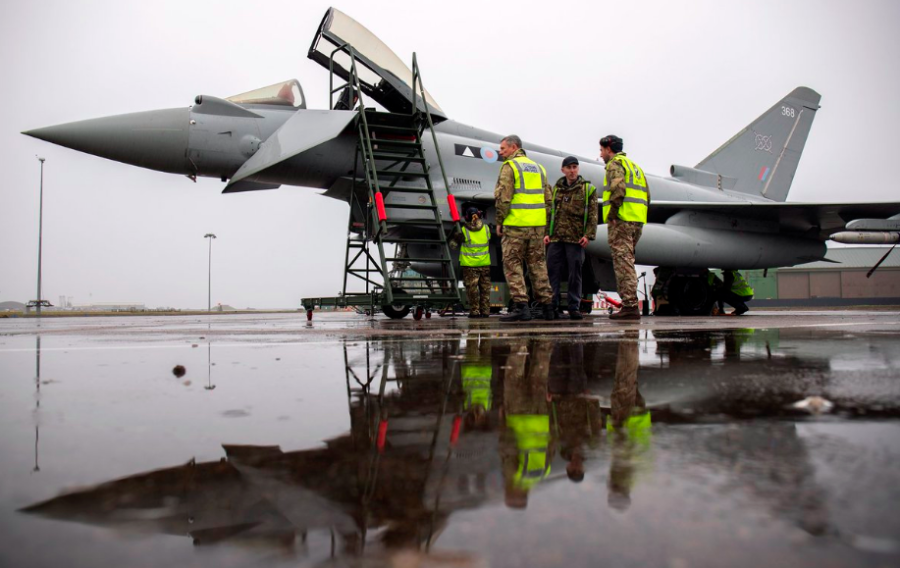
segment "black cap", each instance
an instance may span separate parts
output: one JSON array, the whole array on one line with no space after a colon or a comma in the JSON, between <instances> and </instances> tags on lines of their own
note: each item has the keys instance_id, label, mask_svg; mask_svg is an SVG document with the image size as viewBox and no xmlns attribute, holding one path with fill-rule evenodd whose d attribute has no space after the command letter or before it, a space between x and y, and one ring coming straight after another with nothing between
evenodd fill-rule
<instances>
[{"instance_id":1,"label":"black cap","mask_svg":"<svg viewBox=\"0 0 900 568\"><path fill-rule=\"evenodd\" d=\"M562 167L565 167L571 165L578 165L579 163L577 158L573 156L569 156L565 158L564 159L562 163Z\"/></svg>"},{"instance_id":2,"label":"black cap","mask_svg":"<svg viewBox=\"0 0 900 568\"><path fill-rule=\"evenodd\" d=\"M475 207L468 207L465 211L465 218L470 219L475 215L479 214L481 212Z\"/></svg>"}]
</instances>

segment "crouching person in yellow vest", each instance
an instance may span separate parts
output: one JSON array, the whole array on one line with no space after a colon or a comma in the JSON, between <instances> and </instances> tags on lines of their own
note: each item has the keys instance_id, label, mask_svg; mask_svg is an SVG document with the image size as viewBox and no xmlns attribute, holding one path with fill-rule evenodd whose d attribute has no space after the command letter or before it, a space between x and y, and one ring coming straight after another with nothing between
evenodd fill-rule
<instances>
[{"instance_id":1,"label":"crouching person in yellow vest","mask_svg":"<svg viewBox=\"0 0 900 568\"><path fill-rule=\"evenodd\" d=\"M489 248L490 232L488 226L482 222L482 212L474 207L469 207L465 212L465 224L454 235L450 245L460 249L459 259L469 307L469 318L488 318L490 313L490 299L491 285L490 270L491 260Z\"/></svg>"},{"instance_id":2,"label":"crouching person in yellow vest","mask_svg":"<svg viewBox=\"0 0 900 568\"><path fill-rule=\"evenodd\" d=\"M720 289L718 296L719 313L723 313L724 303L731 305L734 309L730 314L736 316L746 313L749 309L745 302L752 300L754 294L754 290L740 273L735 270L723 270L724 284Z\"/></svg>"},{"instance_id":3,"label":"crouching person in yellow vest","mask_svg":"<svg viewBox=\"0 0 900 568\"><path fill-rule=\"evenodd\" d=\"M552 189L548 182L544 167L528 158L521 146L523 142L517 135L509 135L500 142L499 154L503 159L495 192L497 233L501 236L501 245L504 273L514 306L507 315L500 318L502 322L527 321L532 319L524 278L523 263L527 268L534 298L543 308L543 319L555 319L555 313L552 306L552 292L548 276L544 240Z\"/></svg>"}]
</instances>

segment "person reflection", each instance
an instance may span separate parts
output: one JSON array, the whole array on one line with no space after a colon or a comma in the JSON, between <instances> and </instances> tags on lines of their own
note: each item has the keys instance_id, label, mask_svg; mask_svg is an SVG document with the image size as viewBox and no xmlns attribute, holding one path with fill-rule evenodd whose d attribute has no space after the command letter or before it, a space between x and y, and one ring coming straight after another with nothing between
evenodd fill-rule
<instances>
[{"instance_id":1,"label":"person reflection","mask_svg":"<svg viewBox=\"0 0 900 568\"><path fill-rule=\"evenodd\" d=\"M509 508L522 509L527 508L529 492L537 484L549 475L553 451L550 428L550 416L548 400L548 379L552 344L548 340L518 339L513 341L505 369L503 384L503 396L500 447L502 469L505 487L505 503Z\"/></svg>"},{"instance_id":2,"label":"person reflection","mask_svg":"<svg viewBox=\"0 0 900 568\"><path fill-rule=\"evenodd\" d=\"M490 342L473 339L467 339L465 357L461 364L461 379L463 394L463 424L466 431L481 430L485 431L490 430L490 412L493 406L492 402L493 394L492 385L493 371L490 353Z\"/></svg>"},{"instance_id":3,"label":"person reflection","mask_svg":"<svg viewBox=\"0 0 900 568\"><path fill-rule=\"evenodd\" d=\"M567 462L566 469L567 477L573 482L578 483L584 479L584 446L596 447L602 425L599 400L588 395L587 378L584 361L584 343L562 342L554 346L551 359L549 385L551 412L560 447L560 454Z\"/></svg>"},{"instance_id":4,"label":"person reflection","mask_svg":"<svg viewBox=\"0 0 900 568\"><path fill-rule=\"evenodd\" d=\"M614 384L611 395L611 414L607 423L608 436L612 445L610 470L608 480L608 505L612 508L621 511L627 510L631 503L631 491L634 485L637 463L649 447L651 432L651 418L645 402L638 389L639 348L638 341L638 331L627 331L618 347Z\"/></svg>"}]
</instances>

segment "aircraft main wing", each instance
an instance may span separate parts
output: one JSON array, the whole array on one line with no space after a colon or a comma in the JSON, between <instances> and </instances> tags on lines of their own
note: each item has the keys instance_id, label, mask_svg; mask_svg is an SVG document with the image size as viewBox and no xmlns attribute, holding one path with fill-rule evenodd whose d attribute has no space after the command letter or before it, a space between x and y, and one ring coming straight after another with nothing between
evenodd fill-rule
<instances>
[{"instance_id":1,"label":"aircraft main wing","mask_svg":"<svg viewBox=\"0 0 900 568\"><path fill-rule=\"evenodd\" d=\"M776 222L782 228L792 232L805 233L822 240L827 240L830 235L845 228L848 222L860 219L885 219L900 214L900 202L846 203L823 203L748 202L719 203L659 201L650 201L649 222L663 223L672 216L681 212L698 212L766 222Z\"/></svg>"},{"instance_id":2,"label":"aircraft main wing","mask_svg":"<svg viewBox=\"0 0 900 568\"><path fill-rule=\"evenodd\" d=\"M662 224L676 214L694 212L730 218L735 218L777 224L781 229L795 233L802 233L810 237L826 240L833 234L844 229L851 221L865 219L886 219L900 215L900 202L846 203L801 203L741 201L727 202L662 201L650 201L649 222ZM472 201L487 205L494 204L494 194L481 191L464 191L453 191L458 202Z\"/></svg>"}]
</instances>

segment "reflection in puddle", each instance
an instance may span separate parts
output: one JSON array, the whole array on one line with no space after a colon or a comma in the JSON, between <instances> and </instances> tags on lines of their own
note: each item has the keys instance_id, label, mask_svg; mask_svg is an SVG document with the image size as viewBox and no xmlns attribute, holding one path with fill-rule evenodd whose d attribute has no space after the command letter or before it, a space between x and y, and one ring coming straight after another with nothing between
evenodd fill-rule
<instances>
[{"instance_id":1,"label":"reflection in puddle","mask_svg":"<svg viewBox=\"0 0 900 568\"><path fill-rule=\"evenodd\" d=\"M516 557L502 536L510 532L552 548L574 534L583 534L585 556L601 543L614 558L665 562L666 558L616 548L615 519L628 519L626 527L652 535L677 534L678 521L697 527L696 559L702 559L724 537L737 552L755 550L763 541L796 545L795 535L757 528L756 519L774 520L811 538L847 539L862 543L897 542L888 537L854 535L839 527L840 513L832 509L833 497L818 478L816 466L789 403L834 387L825 341L838 342L843 338L816 336L813 354L800 353L808 338L764 330L729 332L624 332L607 336L486 338L471 336L463 340L365 341L342 345L350 430L310 449L286 449L273 445L223 444L221 460L188 463L133 475L22 508L31 515L107 527L119 531L189 536L195 545L239 544L274 549L310 559L373 557L399 550L415 556L442 547L432 562L465 565L485 561L499 566ZM863 405L850 394L837 403L845 418L858 414ZM707 507L717 507L715 523L740 525L742 530L720 533L709 525ZM220 415L244 419L250 428L257 415L234 407ZM294 429L304 417L280 415L269 417ZM891 400L883 400L878 411L887 416L897 408L896 390ZM488 536L477 538L466 528L473 518ZM206 389L212 389L211 346L208 342ZM592 523L601 514L609 532L598 533ZM546 515L557 520L551 524L532 525ZM36 386L40 390L40 337Z\"/></svg>"}]
</instances>

